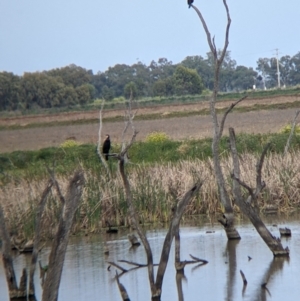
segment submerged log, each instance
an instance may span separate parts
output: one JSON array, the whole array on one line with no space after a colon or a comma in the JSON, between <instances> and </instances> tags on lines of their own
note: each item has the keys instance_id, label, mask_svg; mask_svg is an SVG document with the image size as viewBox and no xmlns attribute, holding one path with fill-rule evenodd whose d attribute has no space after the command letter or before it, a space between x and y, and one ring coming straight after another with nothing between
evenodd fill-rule
<instances>
[{"instance_id":1,"label":"submerged log","mask_svg":"<svg viewBox=\"0 0 300 301\"><path fill-rule=\"evenodd\" d=\"M107 221L104 222L108 225L108 230L107 228L106 233L118 233L118 229L114 228L112 228L111 224Z\"/></svg>"},{"instance_id":2,"label":"submerged log","mask_svg":"<svg viewBox=\"0 0 300 301\"><path fill-rule=\"evenodd\" d=\"M280 235L283 236L291 236L291 230L289 228L285 227L286 228L279 228Z\"/></svg>"},{"instance_id":3,"label":"submerged log","mask_svg":"<svg viewBox=\"0 0 300 301\"><path fill-rule=\"evenodd\" d=\"M128 238L130 242L133 247L135 246L139 246L140 244L140 243L135 235L136 234L128 234Z\"/></svg>"}]
</instances>

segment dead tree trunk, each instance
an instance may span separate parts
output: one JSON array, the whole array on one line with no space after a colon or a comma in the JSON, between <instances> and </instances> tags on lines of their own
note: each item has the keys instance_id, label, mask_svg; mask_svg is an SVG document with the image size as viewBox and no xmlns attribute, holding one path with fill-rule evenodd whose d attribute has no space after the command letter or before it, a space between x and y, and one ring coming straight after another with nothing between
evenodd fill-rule
<instances>
[{"instance_id":1,"label":"dead tree trunk","mask_svg":"<svg viewBox=\"0 0 300 301\"><path fill-rule=\"evenodd\" d=\"M20 297L19 290L17 283L15 274L13 266L13 263L11 255L11 245L9 236L6 228L4 216L3 211L1 205L0 207L0 236L2 240L2 258L7 282L9 291L9 297L12 298L16 298ZM21 297L26 297L26 295L22 296Z\"/></svg>"},{"instance_id":2,"label":"dead tree trunk","mask_svg":"<svg viewBox=\"0 0 300 301\"><path fill-rule=\"evenodd\" d=\"M292 138L293 137L296 125L296 121L298 116L300 112L300 110L298 110L295 115L294 121L293 121L289 137L288 138L284 151L284 156L286 155L289 149Z\"/></svg>"},{"instance_id":3,"label":"dead tree trunk","mask_svg":"<svg viewBox=\"0 0 300 301\"><path fill-rule=\"evenodd\" d=\"M57 233L54 239L49 259L49 266L43 288L42 301L57 301L58 297L58 293L61 276L65 255L66 250L74 216L79 204L81 197L83 189L84 181L84 176L83 171L78 171L70 181L67 194L60 219Z\"/></svg>"},{"instance_id":4,"label":"dead tree trunk","mask_svg":"<svg viewBox=\"0 0 300 301\"><path fill-rule=\"evenodd\" d=\"M289 251L288 247L284 248L281 243L280 239L273 236L264 224L260 217L258 208L257 199L262 190L265 186L265 182L262 179L261 173L264 160L268 147L264 149L260 159L257 163L256 168L256 187L257 188L253 189L246 184L240 180L240 171L238 155L237 153L234 129L230 127L229 131L230 137L230 145L234 169L232 174L233 180L233 191L236 203L244 214L247 216L254 226L259 234L272 252L274 256L289 256ZM248 190L249 194L246 200L243 200L241 189L241 185Z\"/></svg>"},{"instance_id":5,"label":"dead tree trunk","mask_svg":"<svg viewBox=\"0 0 300 301\"><path fill-rule=\"evenodd\" d=\"M173 239L177 228L177 232L178 231L181 218L184 212L185 208L190 201L196 194L202 185L202 182L195 184L184 196L178 203L175 210L168 232L166 235L162 250L161 256L157 272L156 280L154 283L153 255L148 241L139 224L136 212L132 200L132 196L129 182L127 176L125 172L124 163L124 155L132 143L130 143L126 149L118 156L119 162L119 168L125 190L126 198L127 203L129 207L130 220L133 226L136 230L141 240L146 252L147 260L148 274L152 296L152 300L160 300L164 275L167 265L170 251ZM132 140L133 141L136 134L136 131Z\"/></svg>"},{"instance_id":6,"label":"dead tree trunk","mask_svg":"<svg viewBox=\"0 0 300 301\"><path fill-rule=\"evenodd\" d=\"M47 199L47 197L53 185L53 184L52 180L48 181L47 185L42 195L41 200L38 206L36 215L35 228L35 232L34 239L32 256L30 269L29 284L29 291L28 295L30 296L34 296L35 294L34 279L34 275L39 249L40 238L41 222L42 215Z\"/></svg>"},{"instance_id":7,"label":"dead tree trunk","mask_svg":"<svg viewBox=\"0 0 300 301\"><path fill-rule=\"evenodd\" d=\"M214 170L216 178L220 199L224 209L223 219L218 221L224 226L228 239L240 239L240 236L234 225L234 216L233 207L225 186L225 182L223 172L221 167L219 150L220 140L222 136L225 120L227 115L230 111L240 100L233 105L225 114L221 122L219 124L215 106L219 89L219 79L220 71L229 43L229 32L231 21L230 15L226 0L222 0L227 14L227 22L224 46L222 50L218 52L216 47L214 38L211 38L211 35L206 23L199 9L193 5L191 5L199 16L207 37L207 41L214 59L214 84L213 93L210 102L210 109L213 125L213 136L212 149L214 166Z\"/></svg>"}]
</instances>

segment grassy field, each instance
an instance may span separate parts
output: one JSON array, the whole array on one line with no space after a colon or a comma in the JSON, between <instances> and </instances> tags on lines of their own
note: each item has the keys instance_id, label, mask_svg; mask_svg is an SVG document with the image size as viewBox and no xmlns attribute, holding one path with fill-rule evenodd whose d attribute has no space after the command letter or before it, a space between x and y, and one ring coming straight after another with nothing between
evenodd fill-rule
<instances>
[{"instance_id":1,"label":"grassy field","mask_svg":"<svg viewBox=\"0 0 300 301\"><path fill-rule=\"evenodd\" d=\"M57 147L67 139L71 138L81 143L87 143L96 144L98 139L98 125L99 111L91 111L89 112L76 112L46 115L0 118L0 153L22 150L34 150L49 147ZM170 138L176 140L211 138L212 130L211 118L208 113L208 102L199 102L199 103L139 108L135 119L135 126L139 132L137 139L142 142L148 134L154 131L165 131ZM272 98L249 98L240 103L233 113L228 116L224 134L227 135L227 128L230 126L235 128L237 133L276 133L287 124L292 121L300 104L298 95L290 95L288 96L279 96ZM113 143L120 143L124 126L123 118L124 110L104 110L103 134L110 134ZM218 101L217 108L221 114L233 101Z\"/></svg>"},{"instance_id":2,"label":"grassy field","mask_svg":"<svg viewBox=\"0 0 300 301\"><path fill-rule=\"evenodd\" d=\"M10 231L20 233L21 236L30 238L34 227L35 210L49 176L45 166L55 166L56 175L62 190L65 194L68 180L76 169L83 168L85 172L86 184L80 209L77 213L73 231L77 233L81 231L94 232L102 231L107 220L113 225L128 226L127 206L121 180L117 171L118 165L114 159L109 160L112 177L108 176L96 153L96 146L98 131L97 117L93 118L89 114L85 119L73 112L71 120L63 120L66 116L56 115L57 122L67 122L56 126L52 117L32 116L30 120L23 118L6 119L0 131L0 185L1 189L0 202L4 209ZM215 214L222 211L218 198L211 158L211 123L210 116L203 113L207 108L207 103L140 109L135 125L139 131L138 140L129 151L131 163L127 167L135 204L142 223L164 223L168 221L174 199L169 192L170 188L180 197L198 179L204 180L204 184L199 194L187 208L186 216L201 214ZM234 126L237 134L237 146L241 157L242 177L250 186L255 187L255 164L264 145L268 142L273 143L264 164L263 177L267 185L259 199L260 207L263 212L269 205L276 205L282 214L298 209L300 204L299 175L300 136L295 136L292 141L291 152L286 156L282 155L288 134L280 134L280 129L294 119L298 104L298 95L267 100L247 99L238 110L228 116L226 127ZM60 213L60 204L54 191L49 199L43 219L43 234L45 238L52 238ZM105 116L103 133L111 133L114 153L120 150L120 138L125 122L111 120L120 117L121 111L107 111ZM227 139L225 135L221 142L222 164L226 178L226 184L232 198L230 175L232 168L228 153ZM145 141L146 136L154 131L164 131L169 138L161 142ZM218 102L218 110L224 110L232 101ZM75 141L73 147L65 147L64 142L70 137ZM77 120L81 120L79 124L71 124ZM99 112L88 113L97 116ZM172 114L179 114L175 118ZM240 211L235 207L236 213Z\"/></svg>"}]
</instances>

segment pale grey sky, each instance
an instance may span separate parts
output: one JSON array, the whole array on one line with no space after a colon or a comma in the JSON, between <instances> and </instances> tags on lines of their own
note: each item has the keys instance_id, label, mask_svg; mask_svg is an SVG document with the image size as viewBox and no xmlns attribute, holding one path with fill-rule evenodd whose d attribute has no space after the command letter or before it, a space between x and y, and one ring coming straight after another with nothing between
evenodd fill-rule
<instances>
[{"instance_id":1,"label":"pale grey sky","mask_svg":"<svg viewBox=\"0 0 300 301\"><path fill-rule=\"evenodd\" d=\"M7 71L22 75L25 72L41 71L73 64L92 70L96 73L116 64L132 64L140 60L147 65L152 61L164 57L176 63L191 55L200 55L204 57L209 50L203 28L195 11L188 8L186 0L69 0L0 0L0 71ZM299 31L300 25L300 0L281 1L275 0L254 0L250 1L240 0L228 0L232 20L229 49L232 57L238 64L250 67L256 67L256 60L261 57L271 57L275 55L275 49L279 48L279 55L294 55L300 51ZM194 0L194 4L201 10L211 32L215 37L218 48L223 46L226 18L222 0Z\"/></svg>"}]
</instances>

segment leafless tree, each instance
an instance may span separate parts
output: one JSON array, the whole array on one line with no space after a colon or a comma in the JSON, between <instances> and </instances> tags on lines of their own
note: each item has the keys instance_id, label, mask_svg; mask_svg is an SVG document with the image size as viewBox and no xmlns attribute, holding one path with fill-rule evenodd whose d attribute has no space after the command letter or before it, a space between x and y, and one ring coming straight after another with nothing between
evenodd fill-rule
<instances>
[{"instance_id":1,"label":"leafless tree","mask_svg":"<svg viewBox=\"0 0 300 301\"><path fill-rule=\"evenodd\" d=\"M268 150L269 144L265 147L256 165L256 186L254 189L241 180L240 175L239 159L236 148L235 134L233 128L229 128L230 140L230 148L232 156L234 170L232 175L233 181L233 192L236 204L237 204L243 213L247 216L269 248L272 252L274 256L289 256L289 251L288 247L284 248L283 247L279 238L274 237L267 228L260 217L259 213L259 209L257 199L259 195L266 185L262 178L262 170L264 159ZM248 195L245 200L242 194L241 187L243 187L248 191Z\"/></svg>"},{"instance_id":2,"label":"leafless tree","mask_svg":"<svg viewBox=\"0 0 300 301\"><path fill-rule=\"evenodd\" d=\"M127 175L125 166L128 161L128 151L134 142L138 132L135 128L133 121L136 111L134 114L131 109L131 102L132 98L131 97L125 114L127 118L122 135L122 147L119 154L113 154L113 157L118 160L120 174L122 179L125 192L126 201L129 209L129 221L132 229L137 232L138 235L145 250L147 261L148 276L150 285L152 300L160 300L164 276L168 261L172 243L175 235L178 231L180 222L185 209L191 200L198 192L202 185L202 181L196 182L191 189L186 192L183 197L179 200L174 208L173 214L168 231L165 238L157 271L155 278L154 269L153 256L151 248L147 238L141 227L137 213L133 202L133 198L131 190L130 182ZM132 135L130 141L126 143L125 138L125 134L131 127ZM109 264L121 269L122 273L129 272L116 263L109 262ZM133 263L130 264L140 267L144 267L145 265ZM194 262L199 262L199 260L194 257Z\"/></svg>"},{"instance_id":3,"label":"leafless tree","mask_svg":"<svg viewBox=\"0 0 300 301\"><path fill-rule=\"evenodd\" d=\"M48 269L45 281L43 285L43 301L57 301L62 269L67 245L75 213L78 207L82 194L84 182L84 176L83 171L79 170L74 175L70 181L66 197L62 195L59 185L54 177L54 173L50 173L50 178L42 194L41 199L37 208L35 223L35 229L31 262L29 276L29 286L27 290L27 272L24 267L19 286L17 284L11 253L11 248L10 239L6 225L2 208L0 205L0 237L2 240L2 256L9 292L10 299L35 300L35 296L34 275L39 249L41 229L41 221L48 195L54 186L62 204L62 211L57 233L54 239L51 250Z\"/></svg>"},{"instance_id":4,"label":"leafless tree","mask_svg":"<svg viewBox=\"0 0 300 301\"><path fill-rule=\"evenodd\" d=\"M235 227L234 220L234 213L232 204L228 193L226 189L225 181L220 161L220 140L222 136L224 128L226 117L235 106L245 98L245 96L231 105L227 110L220 121L219 121L216 110L216 103L219 90L219 81L220 71L229 43L229 32L231 21L229 9L226 0L222 0L226 11L227 18L227 22L225 34L225 42L222 50L218 51L216 46L214 37L212 37L205 20L200 10L195 5L191 4L191 6L196 12L199 17L207 37L207 41L211 51L214 61L214 86L212 96L210 102L210 112L213 124L213 137L212 148L214 168L220 199L221 202L224 208L223 218L218 221L224 226L228 239L240 239L240 236Z\"/></svg>"}]
</instances>

